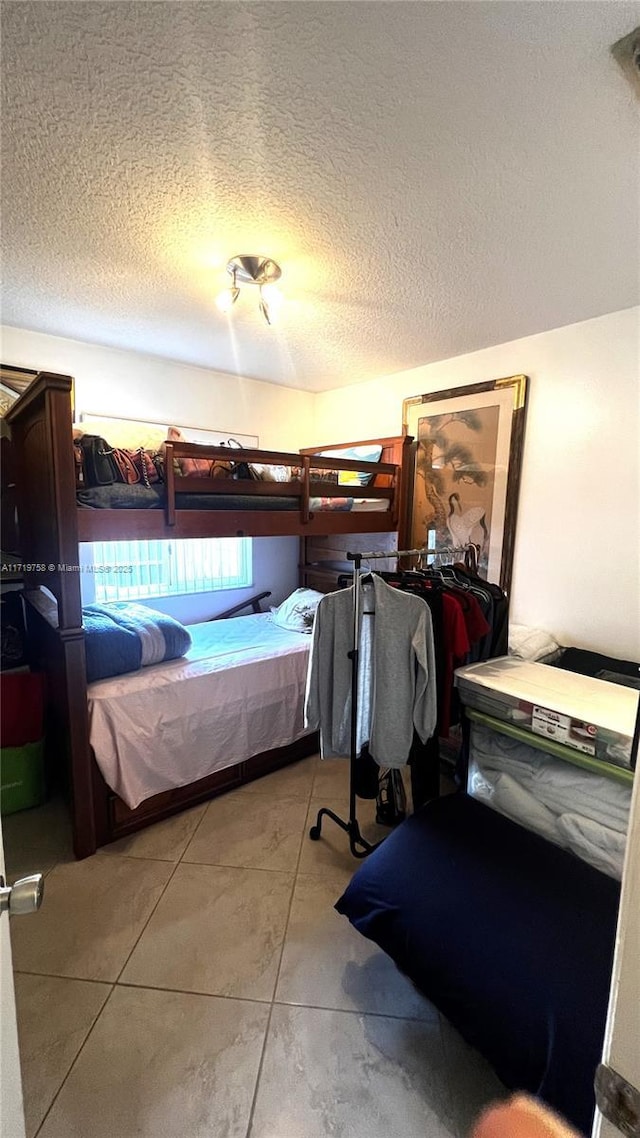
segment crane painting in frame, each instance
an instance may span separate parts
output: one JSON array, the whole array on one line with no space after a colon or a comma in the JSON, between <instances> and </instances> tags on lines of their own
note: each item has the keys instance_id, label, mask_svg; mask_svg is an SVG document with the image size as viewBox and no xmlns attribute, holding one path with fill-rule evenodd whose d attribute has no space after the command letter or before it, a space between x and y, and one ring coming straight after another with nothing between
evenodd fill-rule
<instances>
[{"instance_id":1,"label":"crane painting in frame","mask_svg":"<svg viewBox=\"0 0 640 1138\"><path fill-rule=\"evenodd\" d=\"M524 435L527 377L520 375L407 398L403 405L403 431L414 438L414 464L408 540L412 548L425 548L437 555L440 550L475 546L480 577L499 583L508 593L511 581L517 502Z\"/></svg>"}]
</instances>

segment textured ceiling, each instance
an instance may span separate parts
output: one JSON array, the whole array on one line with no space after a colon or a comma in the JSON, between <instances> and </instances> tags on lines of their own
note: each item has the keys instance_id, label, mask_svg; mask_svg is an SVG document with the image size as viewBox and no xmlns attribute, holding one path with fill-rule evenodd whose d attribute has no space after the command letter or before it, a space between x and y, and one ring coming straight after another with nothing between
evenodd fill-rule
<instances>
[{"instance_id":1,"label":"textured ceiling","mask_svg":"<svg viewBox=\"0 0 640 1138\"><path fill-rule=\"evenodd\" d=\"M638 189L637 103L607 48L640 22L640 4L600 2L304 2L39 2L3 0L3 321L8 324L145 352L296 387L321 390L411 367L630 306L638 301ZM227 319L212 305L231 254L265 253L281 262L286 303L278 328L266 328L247 294Z\"/></svg>"}]
</instances>

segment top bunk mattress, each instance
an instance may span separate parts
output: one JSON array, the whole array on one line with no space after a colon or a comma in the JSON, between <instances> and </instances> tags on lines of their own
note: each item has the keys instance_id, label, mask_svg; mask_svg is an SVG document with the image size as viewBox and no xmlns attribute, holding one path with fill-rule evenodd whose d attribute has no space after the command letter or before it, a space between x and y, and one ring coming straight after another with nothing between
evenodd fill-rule
<instances>
[{"instance_id":1,"label":"top bunk mattress","mask_svg":"<svg viewBox=\"0 0 640 1138\"><path fill-rule=\"evenodd\" d=\"M287 512L300 511L300 498L262 495L181 493L176 496L176 508L181 510ZM136 485L114 484L89 488L77 492L78 507L85 509L140 509L158 510L166 508L164 487ZM389 499L342 497L337 498L311 497L309 503L311 510L315 512L336 511L340 512L355 511L388 511L390 507Z\"/></svg>"}]
</instances>

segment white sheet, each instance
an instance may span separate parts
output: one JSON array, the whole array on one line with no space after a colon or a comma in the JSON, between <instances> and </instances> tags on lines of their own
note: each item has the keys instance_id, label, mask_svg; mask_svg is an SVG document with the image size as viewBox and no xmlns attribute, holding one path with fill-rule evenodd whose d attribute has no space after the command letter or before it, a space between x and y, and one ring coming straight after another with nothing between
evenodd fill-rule
<instances>
[{"instance_id":1,"label":"white sheet","mask_svg":"<svg viewBox=\"0 0 640 1138\"><path fill-rule=\"evenodd\" d=\"M96 682L88 687L90 741L106 783L132 808L161 791L188 784L272 748L287 745L307 733L303 725L303 703L311 636L285 630L274 624L269 613L190 626L193 644L186 658L146 668L137 673Z\"/></svg>"},{"instance_id":2,"label":"white sheet","mask_svg":"<svg viewBox=\"0 0 640 1138\"><path fill-rule=\"evenodd\" d=\"M498 775L495 786L494 803L498 809L509 817L551 841L558 843L557 818L553 811L539 801L530 792L507 773Z\"/></svg>"},{"instance_id":3,"label":"white sheet","mask_svg":"<svg viewBox=\"0 0 640 1138\"><path fill-rule=\"evenodd\" d=\"M620 880L622 876L626 843L626 834L619 833L581 815L565 813L558 820L558 829L565 845L568 849L606 874Z\"/></svg>"},{"instance_id":4,"label":"white sheet","mask_svg":"<svg viewBox=\"0 0 640 1138\"><path fill-rule=\"evenodd\" d=\"M509 774L525 787L541 802L558 814L566 812L577 812L619 832L627 831L631 794L631 788L620 784L604 776L589 773L485 727L473 724L473 754L483 771Z\"/></svg>"},{"instance_id":5,"label":"white sheet","mask_svg":"<svg viewBox=\"0 0 640 1138\"><path fill-rule=\"evenodd\" d=\"M472 759L469 769L469 793L475 798L488 804L494 809L535 833L561 846L566 845L557 827L558 818L549 808L538 802L535 798L523 785L506 773L499 774L480 767Z\"/></svg>"},{"instance_id":6,"label":"white sheet","mask_svg":"<svg viewBox=\"0 0 640 1138\"><path fill-rule=\"evenodd\" d=\"M468 790L471 794L522 825L572 852L601 871L621 879L632 787L620 785L609 779L575 767L475 723L472 727Z\"/></svg>"}]
</instances>

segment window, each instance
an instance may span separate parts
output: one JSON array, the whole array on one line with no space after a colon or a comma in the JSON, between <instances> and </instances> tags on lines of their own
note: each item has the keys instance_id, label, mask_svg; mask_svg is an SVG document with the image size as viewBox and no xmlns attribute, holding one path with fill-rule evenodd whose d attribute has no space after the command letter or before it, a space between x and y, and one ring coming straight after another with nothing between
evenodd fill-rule
<instances>
[{"instance_id":1,"label":"window","mask_svg":"<svg viewBox=\"0 0 640 1138\"><path fill-rule=\"evenodd\" d=\"M83 599L86 603L91 598L100 603L118 600L133 600L246 587L252 585L252 543L250 538L195 539L87 542L83 552Z\"/></svg>"}]
</instances>

